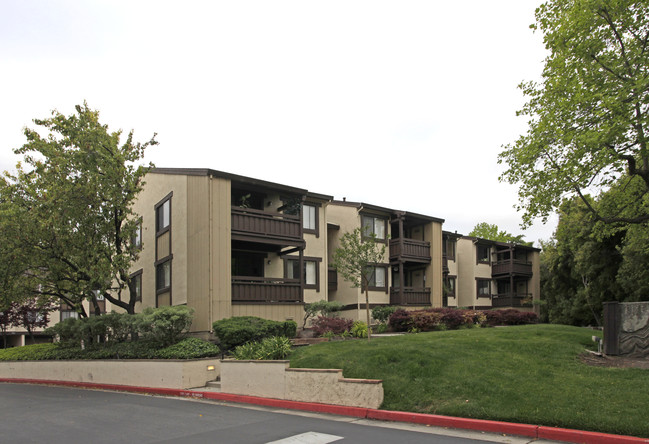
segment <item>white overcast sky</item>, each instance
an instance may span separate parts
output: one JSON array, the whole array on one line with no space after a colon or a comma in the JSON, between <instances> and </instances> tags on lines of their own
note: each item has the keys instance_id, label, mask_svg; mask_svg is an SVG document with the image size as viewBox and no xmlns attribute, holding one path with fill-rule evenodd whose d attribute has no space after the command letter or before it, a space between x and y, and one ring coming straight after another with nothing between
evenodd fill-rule
<instances>
[{"instance_id":1,"label":"white overcast sky","mask_svg":"<svg viewBox=\"0 0 649 444\"><path fill-rule=\"evenodd\" d=\"M85 99L110 129L135 130L135 140L147 141L155 131L160 145L149 150L146 159L161 167L210 168L307 189L314 192L447 219L443 228L467 235L477 222L486 221L533 241L550 238L556 223L538 224L523 232L519 227L521 216L515 211L516 187L497 182L503 167L496 164L498 153L527 129L525 120L514 115L525 101L517 86L522 80L539 80L545 54L541 35L528 29L540 0L392 1L276 1L0 0L0 170L12 170L18 159L11 150L24 144L23 128L56 109L68 115Z\"/></svg>"}]
</instances>

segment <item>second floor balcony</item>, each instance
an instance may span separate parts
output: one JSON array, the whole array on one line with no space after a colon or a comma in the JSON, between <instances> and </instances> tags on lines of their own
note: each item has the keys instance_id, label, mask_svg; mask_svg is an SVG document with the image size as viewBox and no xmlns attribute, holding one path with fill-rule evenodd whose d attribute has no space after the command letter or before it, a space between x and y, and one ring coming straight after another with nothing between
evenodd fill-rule
<instances>
[{"instance_id":1,"label":"second floor balcony","mask_svg":"<svg viewBox=\"0 0 649 444\"><path fill-rule=\"evenodd\" d=\"M275 212L269 212L247 208L233 206L231 210L232 239L273 244L280 245L293 245L298 246L304 244L302 233L302 227L300 215L291 215Z\"/></svg>"},{"instance_id":2,"label":"second floor balcony","mask_svg":"<svg viewBox=\"0 0 649 444\"><path fill-rule=\"evenodd\" d=\"M298 303L303 301L303 292L299 279L264 278L258 277L232 276L232 302L239 303Z\"/></svg>"},{"instance_id":3,"label":"second floor balcony","mask_svg":"<svg viewBox=\"0 0 649 444\"><path fill-rule=\"evenodd\" d=\"M500 260L492 263L492 277L501 276L513 275L526 276L533 276L532 265L530 262L519 260L515 260L508 259L506 260Z\"/></svg>"},{"instance_id":4,"label":"second floor balcony","mask_svg":"<svg viewBox=\"0 0 649 444\"><path fill-rule=\"evenodd\" d=\"M389 246L390 260L395 261L399 260L407 262L431 263L430 242L420 241L412 239L402 238L398 238L396 239L390 239Z\"/></svg>"}]
</instances>

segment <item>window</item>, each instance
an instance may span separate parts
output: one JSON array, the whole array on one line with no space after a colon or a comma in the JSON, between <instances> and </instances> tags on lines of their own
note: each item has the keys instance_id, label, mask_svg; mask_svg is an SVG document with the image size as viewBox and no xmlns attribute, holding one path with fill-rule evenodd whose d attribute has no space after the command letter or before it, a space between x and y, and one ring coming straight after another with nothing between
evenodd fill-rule
<instances>
[{"instance_id":1,"label":"window","mask_svg":"<svg viewBox=\"0 0 649 444\"><path fill-rule=\"evenodd\" d=\"M143 270L139 270L130 276L131 282L131 287L135 294L135 301L142 301L142 278Z\"/></svg>"},{"instance_id":2,"label":"window","mask_svg":"<svg viewBox=\"0 0 649 444\"><path fill-rule=\"evenodd\" d=\"M447 276L445 279L444 295L448 297L450 297L455 298L456 294L456 277L452 276Z\"/></svg>"},{"instance_id":3,"label":"window","mask_svg":"<svg viewBox=\"0 0 649 444\"><path fill-rule=\"evenodd\" d=\"M304 266L303 276L304 288L309 289L315 289L319 292L319 269L318 264L321 258L303 258ZM299 270L299 260L292 258L286 260L285 264L286 274L286 278L291 279L300 279Z\"/></svg>"},{"instance_id":4,"label":"window","mask_svg":"<svg viewBox=\"0 0 649 444\"><path fill-rule=\"evenodd\" d=\"M453 239L448 239L448 238L444 240L443 245L443 255L447 257L448 260L455 260L455 253L456 241Z\"/></svg>"},{"instance_id":5,"label":"window","mask_svg":"<svg viewBox=\"0 0 649 444\"><path fill-rule=\"evenodd\" d=\"M307 204L302 205L303 227L305 232L316 234L317 228L317 207L313 205Z\"/></svg>"},{"instance_id":6,"label":"window","mask_svg":"<svg viewBox=\"0 0 649 444\"><path fill-rule=\"evenodd\" d=\"M171 262L172 261L168 260L162 263L161 263L156 266L156 291L160 292L169 290L171 285Z\"/></svg>"},{"instance_id":7,"label":"window","mask_svg":"<svg viewBox=\"0 0 649 444\"><path fill-rule=\"evenodd\" d=\"M373 234L377 240L386 240L386 219L384 219L377 217L363 215L361 219L363 236L366 237L372 237Z\"/></svg>"},{"instance_id":8,"label":"window","mask_svg":"<svg viewBox=\"0 0 649 444\"><path fill-rule=\"evenodd\" d=\"M490 287L491 281L488 279L477 279L476 282L477 292L477 296L478 298L483 297L491 297L491 291Z\"/></svg>"},{"instance_id":9,"label":"window","mask_svg":"<svg viewBox=\"0 0 649 444\"><path fill-rule=\"evenodd\" d=\"M171 215L170 211L171 201L169 197L156 207L156 232L160 232L166 229L170 226L170 221Z\"/></svg>"},{"instance_id":10,"label":"window","mask_svg":"<svg viewBox=\"0 0 649 444\"><path fill-rule=\"evenodd\" d=\"M142 225L141 221L137 223L136 229L132 240L132 244L136 249L140 249L142 246Z\"/></svg>"},{"instance_id":11,"label":"window","mask_svg":"<svg viewBox=\"0 0 649 444\"><path fill-rule=\"evenodd\" d=\"M369 266L366 275L368 282L368 290L387 290L387 281L386 277L387 273L385 266Z\"/></svg>"},{"instance_id":12,"label":"window","mask_svg":"<svg viewBox=\"0 0 649 444\"><path fill-rule=\"evenodd\" d=\"M75 311L71 310L61 310L60 315L60 320L63 321L70 318L78 319L79 318L79 314Z\"/></svg>"},{"instance_id":13,"label":"window","mask_svg":"<svg viewBox=\"0 0 649 444\"><path fill-rule=\"evenodd\" d=\"M104 296L101 290L93 290L93 293L97 301L102 301L104 300Z\"/></svg>"},{"instance_id":14,"label":"window","mask_svg":"<svg viewBox=\"0 0 649 444\"><path fill-rule=\"evenodd\" d=\"M485 245L482 245L478 244L477 246L476 244L477 254L477 262L480 263L489 263L490 261L490 247Z\"/></svg>"}]
</instances>

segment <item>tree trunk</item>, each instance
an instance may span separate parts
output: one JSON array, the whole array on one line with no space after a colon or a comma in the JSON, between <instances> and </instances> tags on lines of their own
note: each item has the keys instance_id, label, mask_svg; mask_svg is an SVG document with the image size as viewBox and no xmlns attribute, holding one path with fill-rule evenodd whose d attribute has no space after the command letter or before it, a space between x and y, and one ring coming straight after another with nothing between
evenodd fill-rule
<instances>
[{"instance_id":1,"label":"tree trunk","mask_svg":"<svg viewBox=\"0 0 649 444\"><path fill-rule=\"evenodd\" d=\"M369 294L368 289L369 285L368 284L367 279L364 275L362 279L362 284L365 288L366 308L367 329L368 343L371 339L371 330L370 321L369 300Z\"/></svg>"}]
</instances>

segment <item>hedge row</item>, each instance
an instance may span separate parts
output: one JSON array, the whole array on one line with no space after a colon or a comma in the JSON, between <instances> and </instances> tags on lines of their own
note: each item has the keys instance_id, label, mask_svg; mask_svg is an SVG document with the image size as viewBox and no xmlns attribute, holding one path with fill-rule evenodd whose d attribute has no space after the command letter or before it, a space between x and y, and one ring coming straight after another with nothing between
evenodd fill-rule
<instances>
[{"instance_id":1,"label":"hedge row","mask_svg":"<svg viewBox=\"0 0 649 444\"><path fill-rule=\"evenodd\" d=\"M51 343L31 345L0 350L0 361L63 360L119 359L194 359L208 357L215 357L220 355L220 349L212 343L196 338L187 338L167 347L160 347L160 343L156 341L142 340L130 342L95 344L83 349L63 343Z\"/></svg>"},{"instance_id":2,"label":"hedge row","mask_svg":"<svg viewBox=\"0 0 649 444\"><path fill-rule=\"evenodd\" d=\"M194 310L183 305L154 308L149 307L137 314L114 313L86 318L69 318L45 330L45 333L58 338L60 342L80 344L83 340L85 346L96 343L108 344L125 342L130 338L142 337L163 347L169 346L179 341L183 332L191 326Z\"/></svg>"},{"instance_id":3,"label":"hedge row","mask_svg":"<svg viewBox=\"0 0 649 444\"><path fill-rule=\"evenodd\" d=\"M464 327L478 327L502 325L518 325L534 323L538 322L538 316L531 312L522 312L514 309L486 311L446 308L436 308L431 309L407 311L400 308L390 315L389 324L393 331L427 331L456 329Z\"/></svg>"}]
</instances>

